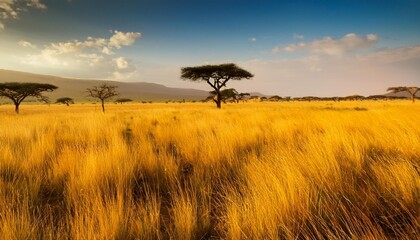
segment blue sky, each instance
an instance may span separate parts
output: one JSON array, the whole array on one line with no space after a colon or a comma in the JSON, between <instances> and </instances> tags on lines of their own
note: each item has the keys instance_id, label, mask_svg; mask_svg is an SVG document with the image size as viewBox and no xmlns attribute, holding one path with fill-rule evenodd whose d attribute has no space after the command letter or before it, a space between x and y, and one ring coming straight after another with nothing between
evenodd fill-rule
<instances>
[{"instance_id":1,"label":"blue sky","mask_svg":"<svg viewBox=\"0 0 420 240\"><path fill-rule=\"evenodd\" d=\"M95 0L0 0L0 68L70 77L153 82L175 87L209 88L204 84L186 82L179 79L180 67L233 62L255 74L254 80L234 82L228 85L244 92L257 91L268 94L291 96L316 95L322 96L383 93L388 86L407 85L420 85L420 0L386 1L382 0L362 1L288 1L188 0L99 1Z\"/></svg>"}]
</instances>

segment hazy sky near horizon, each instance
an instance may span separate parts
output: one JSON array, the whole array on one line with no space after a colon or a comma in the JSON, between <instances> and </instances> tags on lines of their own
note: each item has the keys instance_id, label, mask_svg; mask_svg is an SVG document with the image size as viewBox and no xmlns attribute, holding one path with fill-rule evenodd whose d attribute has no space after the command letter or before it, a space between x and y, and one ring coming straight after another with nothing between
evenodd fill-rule
<instances>
[{"instance_id":1,"label":"hazy sky near horizon","mask_svg":"<svg viewBox=\"0 0 420 240\"><path fill-rule=\"evenodd\" d=\"M0 0L0 68L68 77L151 82L173 87L184 87L211 90L205 83L193 83L180 80L180 67L233 62L255 74L252 80L229 82L227 87L234 87L243 92L259 92L284 96L302 96L307 95L326 96L360 94L366 95L384 93L388 86L411 85L420 86L420 0L350 0L346 1L324 0L315 1L245 0L140 0L136 1L86 0Z\"/></svg>"}]
</instances>

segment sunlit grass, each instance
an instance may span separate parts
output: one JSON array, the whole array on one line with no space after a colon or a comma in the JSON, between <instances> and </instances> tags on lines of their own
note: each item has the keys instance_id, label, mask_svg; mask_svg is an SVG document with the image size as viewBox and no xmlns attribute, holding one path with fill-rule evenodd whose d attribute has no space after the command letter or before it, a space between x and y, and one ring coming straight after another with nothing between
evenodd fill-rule
<instances>
[{"instance_id":1,"label":"sunlit grass","mask_svg":"<svg viewBox=\"0 0 420 240\"><path fill-rule=\"evenodd\" d=\"M223 105L223 109L217 110L212 104L194 103L170 103L107 105L103 115L99 105L79 104L68 107L60 105L21 105L21 115L14 114L11 104L0 106L0 235L2 239L203 239L211 237L226 239L379 239L387 238L412 239L418 238L420 202L420 105L409 101L386 102L324 102L244 103Z\"/></svg>"}]
</instances>

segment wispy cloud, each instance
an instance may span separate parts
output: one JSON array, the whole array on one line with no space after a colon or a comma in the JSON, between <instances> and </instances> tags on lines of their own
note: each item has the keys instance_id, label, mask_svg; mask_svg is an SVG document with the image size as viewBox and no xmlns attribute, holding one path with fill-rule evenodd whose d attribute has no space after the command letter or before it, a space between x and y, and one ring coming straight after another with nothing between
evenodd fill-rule
<instances>
[{"instance_id":1,"label":"wispy cloud","mask_svg":"<svg viewBox=\"0 0 420 240\"><path fill-rule=\"evenodd\" d=\"M88 37L84 40L76 40L61 42L50 43L39 49L37 54L27 55L21 58L21 62L28 65L37 65L48 64L48 67L61 68L69 70L74 70L95 72L102 73L100 77L111 78L117 76L122 77L136 70L130 59L120 56L115 52L123 47L133 45L137 39L141 37L141 33L137 32L128 32L112 31L113 35L108 38L100 38ZM18 44L24 47L36 48L35 44L25 41L19 41Z\"/></svg>"},{"instance_id":2,"label":"wispy cloud","mask_svg":"<svg viewBox=\"0 0 420 240\"><path fill-rule=\"evenodd\" d=\"M40 0L27 0L26 6L31 7L38 9L46 9L46 5L40 2Z\"/></svg>"},{"instance_id":3,"label":"wispy cloud","mask_svg":"<svg viewBox=\"0 0 420 240\"><path fill-rule=\"evenodd\" d=\"M119 58L114 58L113 61L115 62L118 69L127 69L129 65L129 64L126 58L122 57L117 57Z\"/></svg>"},{"instance_id":4,"label":"wispy cloud","mask_svg":"<svg viewBox=\"0 0 420 240\"><path fill-rule=\"evenodd\" d=\"M289 52L294 52L300 49L302 49L306 47L307 45L304 43L301 43L297 44L292 44L287 46L283 48L284 51Z\"/></svg>"},{"instance_id":5,"label":"wispy cloud","mask_svg":"<svg viewBox=\"0 0 420 240\"><path fill-rule=\"evenodd\" d=\"M46 9L48 7L39 0L0 0L0 31L3 31L5 29L4 20L14 19L18 19L19 15L23 12L26 12L31 8L42 10Z\"/></svg>"},{"instance_id":6,"label":"wispy cloud","mask_svg":"<svg viewBox=\"0 0 420 240\"><path fill-rule=\"evenodd\" d=\"M353 33L349 33L341 38L335 39L329 36L325 37L322 39L306 43L303 42L295 44L290 44L286 46L277 46L272 49L272 53L277 53L283 50L287 52L294 52L304 50L317 54L321 54L333 56L341 56L358 50L367 48L373 45L379 41L379 37L374 34L362 35L358 35Z\"/></svg>"},{"instance_id":7,"label":"wispy cloud","mask_svg":"<svg viewBox=\"0 0 420 240\"><path fill-rule=\"evenodd\" d=\"M35 49L38 47L34 44L31 44L33 43L26 41L22 40L18 42L18 46L19 45L26 48L31 48Z\"/></svg>"},{"instance_id":8,"label":"wispy cloud","mask_svg":"<svg viewBox=\"0 0 420 240\"><path fill-rule=\"evenodd\" d=\"M298 34L294 33L293 36L293 38L298 39L304 39L304 35L300 34Z\"/></svg>"},{"instance_id":9,"label":"wispy cloud","mask_svg":"<svg viewBox=\"0 0 420 240\"><path fill-rule=\"evenodd\" d=\"M137 32L125 32L127 33L117 31L113 31L114 34L113 35L109 40L108 46L111 48L115 48L119 49L123 46L128 46L133 44L136 40L138 38L141 36L141 33Z\"/></svg>"},{"instance_id":10,"label":"wispy cloud","mask_svg":"<svg viewBox=\"0 0 420 240\"><path fill-rule=\"evenodd\" d=\"M372 53L363 55L357 56L357 60L365 62L374 62L384 64L389 64L407 61L414 59L418 59L420 62L420 45L411 46L394 48L383 48L376 51Z\"/></svg>"},{"instance_id":11,"label":"wispy cloud","mask_svg":"<svg viewBox=\"0 0 420 240\"><path fill-rule=\"evenodd\" d=\"M250 37L248 40L251 42L256 42L257 41L256 37Z\"/></svg>"}]
</instances>

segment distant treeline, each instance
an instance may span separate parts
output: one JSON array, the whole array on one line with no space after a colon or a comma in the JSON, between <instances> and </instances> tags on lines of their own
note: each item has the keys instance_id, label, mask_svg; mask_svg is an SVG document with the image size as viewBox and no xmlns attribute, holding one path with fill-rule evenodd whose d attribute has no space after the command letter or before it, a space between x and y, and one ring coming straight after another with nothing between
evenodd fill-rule
<instances>
[{"instance_id":1,"label":"distant treeline","mask_svg":"<svg viewBox=\"0 0 420 240\"><path fill-rule=\"evenodd\" d=\"M344 101L351 101L372 100L392 100L407 99L407 97L403 96L397 96L375 95L365 96L357 95L350 95L352 96L338 97L339 96L333 97L318 97L314 96L294 97L295 98L289 97L272 96L270 97L261 97L260 99L263 101L317 101L337 101L335 102Z\"/></svg>"},{"instance_id":2,"label":"distant treeline","mask_svg":"<svg viewBox=\"0 0 420 240\"><path fill-rule=\"evenodd\" d=\"M222 99L225 103L229 102L233 102L240 103L238 102L257 101L263 101L278 102L282 101L286 102L293 101L309 101L307 102L316 101L333 101L337 102L342 101L351 101L374 100L393 100L408 99L404 96L398 96L376 95L364 96L358 95L354 95L342 97L334 96L336 97L318 97L314 96L294 97L289 96L283 97L276 95L268 97L260 96L253 96L249 94L245 93L241 93L241 95L237 94L226 94L226 95L222 93ZM210 96L206 99L203 100L203 102L210 101L212 100L214 95L211 92ZM237 92L233 89L225 89L233 92ZM417 99L420 97L416 97Z\"/></svg>"}]
</instances>

